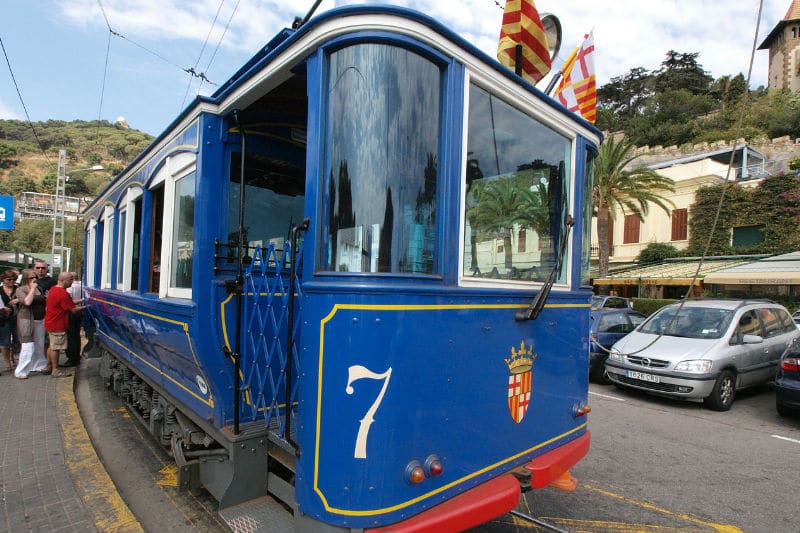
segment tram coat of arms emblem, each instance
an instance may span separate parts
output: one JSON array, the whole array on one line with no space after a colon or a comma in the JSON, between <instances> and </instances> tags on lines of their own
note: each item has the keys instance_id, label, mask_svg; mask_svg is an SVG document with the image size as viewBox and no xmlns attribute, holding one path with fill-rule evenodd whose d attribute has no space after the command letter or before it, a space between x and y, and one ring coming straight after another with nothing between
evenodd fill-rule
<instances>
[{"instance_id":1,"label":"tram coat of arms emblem","mask_svg":"<svg viewBox=\"0 0 800 533\"><path fill-rule=\"evenodd\" d=\"M522 421L527 411L530 402L532 386L532 367L537 355L533 353L533 346L526 346L524 339L520 344L519 349L511 347L511 357L504 359L509 368L508 391L508 406L512 418L518 425Z\"/></svg>"}]
</instances>

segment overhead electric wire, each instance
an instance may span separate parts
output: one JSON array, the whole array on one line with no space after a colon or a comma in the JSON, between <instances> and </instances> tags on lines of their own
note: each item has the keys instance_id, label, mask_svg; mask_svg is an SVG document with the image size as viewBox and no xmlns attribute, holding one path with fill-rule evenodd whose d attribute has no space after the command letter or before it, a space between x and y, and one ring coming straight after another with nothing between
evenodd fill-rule
<instances>
[{"instance_id":1,"label":"overhead electric wire","mask_svg":"<svg viewBox=\"0 0 800 533\"><path fill-rule=\"evenodd\" d=\"M741 102L740 112L735 131L734 140L731 153L714 218L710 228L707 240L693 277L685 294L681 299L677 309L668 323L654 339L637 350L620 354L627 356L634 355L642 352L649 348L665 335L665 332L669 331L678 318L688 298L690 298L709 250L724 203L725 195L731 183L730 176L735 160L737 144L741 131L747 107L747 103L759 29L763 8L763 0L759 0L759 8L751 51L745 87ZM610 350L596 343L604 351L610 354ZM746 141L743 146L746 150Z\"/></svg>"},{"instance_id":2,"label":"overhead electric wire","mask_svg":"<svg viewBox=\"0 0 800 533\"><path fill-rule=\"evenodd\" d=\"M39 147L44 156L49 162L49 158L37 133L30 118L29 112L28 111L12 68L11 63L5 48L2 38L0 38L0 48L1 48L8 67L11 78L23 109L28 123L31 129Z\"/></svg>"},{"instance_id":3,"label":"overhead electric wire","mask_svg":"<svg viewBox=\"0 0 800 533\"><path fill-rule=\"evenodd\" d=\"M225 37L229 28L233 18L237 11L241 0L237 0L237 1L227 21L224 29L220 37L209 61L204 71L208 72L214 60L223 40ZM201 83L202 86L202 80Z\"/></svg>"},{"instance_id":4,"label":"overhead electric wire","mask_svg":"<svg viewBox=\"0 0 800 533\"><path fill-rule=\"evenodd\" d=\"M97 0L100 6L109 32L113 35L127 41L137 47L163 61L168 64L177 68L184 72L201 79L213 85L214 83L207 79L204 73L197 73L193 67L186 68L181 66L155 51L152 50L139 43L116 31L112 28L103 8L101 0Z\"/></svg>"},{"instance_id":5,"label":"overhead electric wire","mask_svg":"<svg viewBox=\"0 0 800 533\"><path fill-rule=\"evenodd\" d=\"M103 76L101 83L101 87L98 111L96 134L97 138L96 143L100 145L100 122L101 120L104 97L105 86L107 77L111 42L111 34L109 32L107 42L106 53L104 65ZM103 14L105 18L105 13L103 13Z\"/></svg>"},{"instance_id":6,"label":"overhead electric wire","mask_svg":"<svg viewBox=\"0 0 800 533\"><path fill-rule=\"evenodd\" d=\"M717 226L724 202L726 192L730 185L730 175L734 164L738 140L740 136L746 111L755 54L759 29L763 8L763 0L759 0L759 6L749 63L744 93L742 97L739 117L737 122L731 154L720 196L720 198L702 255L691 283L687 290L686 297L689 297L700 272L703 263L707 255ZM747 142L745 142L742 149L746 149ZM743 156L742 163L746 160Z\"/></svg>"},{"instance_id":7,"label":"overhead electric wire","mask_svg":"<svg viewBox=\"0 0 800 533\"><path fill-rule=\"evenodd\" d=\"M211 24L198 56L197 60L192 68L192 72L196 71L205 50L206 46L215 26L220 13L225 1L226 0L220 0L215 16ZM189 91L191 87L192 79L190 78L188 82L183 100L181 106L182 109L187 99ZM198 91L205 77L204 72L201 72L201 79L200 86L198 86Z\"/></svg>"}]
</instances>

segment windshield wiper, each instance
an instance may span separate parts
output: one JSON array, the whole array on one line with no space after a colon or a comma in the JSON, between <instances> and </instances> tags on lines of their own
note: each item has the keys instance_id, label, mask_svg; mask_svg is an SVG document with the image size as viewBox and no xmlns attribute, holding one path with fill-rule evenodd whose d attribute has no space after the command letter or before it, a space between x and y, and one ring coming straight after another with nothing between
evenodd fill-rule
<instances>
[{"instance_id":1,"label":"windshield wiper","mask_svg":"<svg viewBox=\"0 0 800 533\"><path fill-rule=\"evenodd\" d=\"M562 233L560 240L558 251L554 267L541 289L536 295L526 310L522 311L517 311L514 316L516 321L520 321L535 320L539 315L545 304L554 283L560 271L566 251L570 231L574 224L574 218L569 214L565 216L565 229Z\"/></svg>"}]
</instances>

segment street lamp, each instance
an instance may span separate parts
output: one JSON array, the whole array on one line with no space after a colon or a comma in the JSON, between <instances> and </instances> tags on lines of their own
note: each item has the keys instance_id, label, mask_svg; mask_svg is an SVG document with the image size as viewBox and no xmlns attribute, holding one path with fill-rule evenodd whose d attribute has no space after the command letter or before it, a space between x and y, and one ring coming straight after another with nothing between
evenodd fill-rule
<instances>
[{"instance_id":1,"label":"street lamp","mask_svg":"<svg viewBox=\"0 0 800 533\"><path fill-rule=\"evenodd\" d=\"M54 202L54 213L51 258L51 265L55 275L55 270L64 271L63 253L65 249L64 246L64 228L65 186L69 178L66 174L66 150L60 150L59 155ZM96 165L86 168L73 170L73 172L86 171L96 171L105 169L102 165Z\"/></svg>"}]
</instances>

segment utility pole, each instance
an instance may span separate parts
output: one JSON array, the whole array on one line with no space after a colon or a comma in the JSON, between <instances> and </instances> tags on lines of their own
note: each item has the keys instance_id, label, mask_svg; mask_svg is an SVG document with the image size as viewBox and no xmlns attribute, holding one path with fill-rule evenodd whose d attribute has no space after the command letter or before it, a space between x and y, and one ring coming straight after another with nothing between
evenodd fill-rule
<instances>
[{"instance_id":1,"label":"utility pole","mask_svg":"<svg viewBox=\"0 0 800 533\"><path fill-rule=\"evenodd\" d=\"M66 150L59 150L59 154L54 201L54 208L53 229L51 259L50 263L54 276L56 270L63 271L64 232L65 186L67 180L66 171Z\"/></svg>"}]
</instances>

